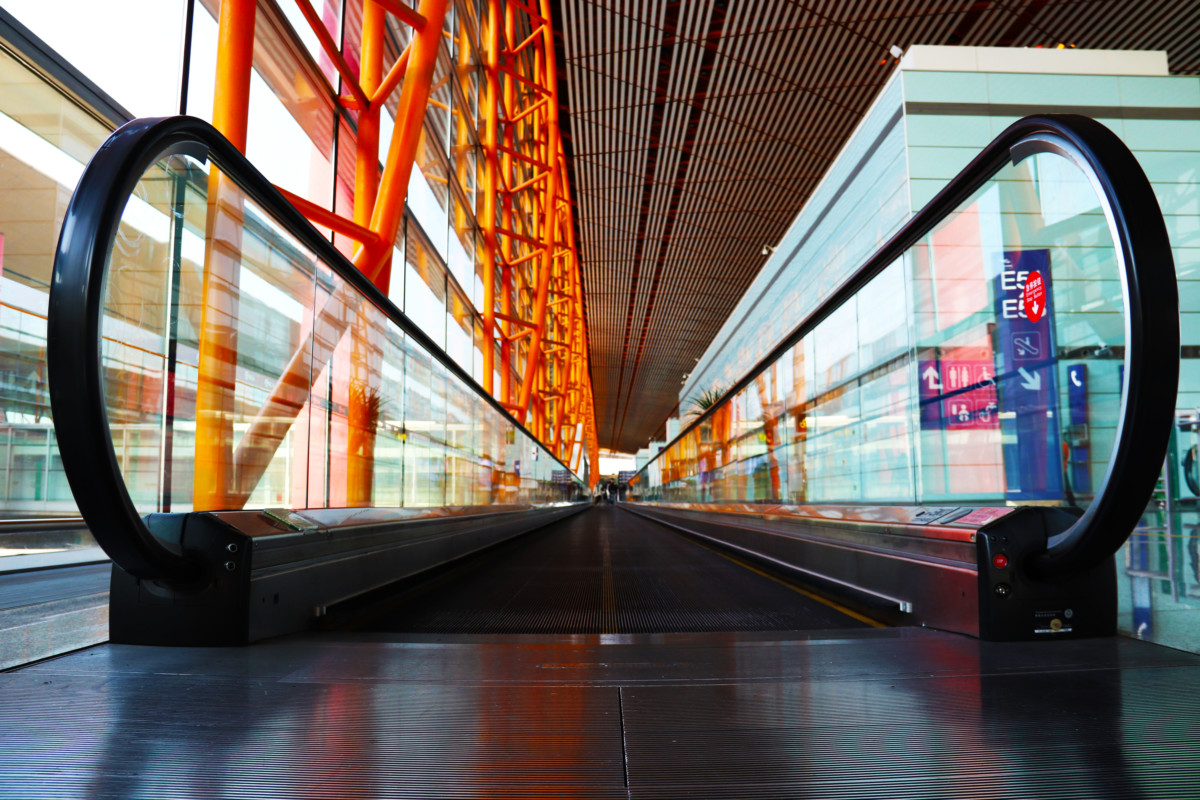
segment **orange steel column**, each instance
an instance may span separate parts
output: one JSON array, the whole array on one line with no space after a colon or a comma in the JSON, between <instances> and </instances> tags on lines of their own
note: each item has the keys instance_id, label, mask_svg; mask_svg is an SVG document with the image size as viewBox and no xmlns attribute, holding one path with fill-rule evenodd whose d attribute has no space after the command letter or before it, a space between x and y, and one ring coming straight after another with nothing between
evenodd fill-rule
<instances>
[{"instance_id":1,"label":"orange steel column","mask_svg":"<svg viewBox=\"0 0 1200 800\"><path fill-rule=\"evenodd\" d=\"M755 377L755 384L759 397L760 407L762 411L763 431L768 461L768 471L773 500L781 500L781 481L778 448L780 444L778 435L779 411L779 404L772 402L767 392L766 371ZM775 373L775 368L773 364L769 372Z\"/></svg>"},{"instance_id":2,"label":"orange steel column","mask_svg":"<svg viewBox=\"0 0 1200 800\"><path fill-rule=\"evenodd\" d=\"M483 324L485 345L483 355L484 389L491 395L495 395L496 388L494 384L496 323L495 268L498 251L496 236L497 196L499 191L497 153L498 146L500 15L500 0L488 0L488 15L485 34L486 82L486 99L482 109L485 125L483 141L485 162L481 230L484 242L484 257L483 272L484 294Z\"/></svg>"},{"instance_id":3,"label":"orange steel column","mask_svg":"<svg viewBox=\"0 0 1200 800\"><path fill-rule=\"evenodd\" d=\"M193 506L196 511L229 508L235 494L233 460L233 425L236 395L238 276L240 257L243 206L239 190L214 168L209 176L205 263L202 286L203 303L199 336L196 408L195 464L193 474ZM250 82L253 60L256 0L225 0L221 3L213 125L244 153L246 145Z\"/></svg>"},{"instance_id":4,"label":"orange steel column","mask_svg":"<svg viewBox=\"0 0 1200 800\"><path fill-rule=\"evenodd\" d=\"M372 391L372 377L375 367L370 339L375 334L365 307L357 310L357 321L349 329L351 351L347 407L346 502L349 507L371 506L374 472L374 449L378 419L378 399ZM356 173L354 203L354 223L365 227L369 225L379 186L379 147L381 104L372 103L359 109L356 154ZM386 11L374 0L364 0L359 83L363 94L368 97L374 97L382 82L386 18ZM384 281L375 283L386 294L389 271L381 272ZM386 243L390 256L392 243Z\"/></svg>"},{"instance_id":5,"label":"orange steel column","mask_svg":"<svg viewBox=\"0 0 1200 800\"><path fill-rule=\"evenodd\" d=\"M232 143L244 152L247 140L249 95L253 61L256 0L222 0L218 35L217 74L214 98L213 125Z\"/></svg>"},{"instance_id":6,"label":"orange steel column","mask_svg":"<svg viewBox=\"0 0 1200 800\"><path fill-rule=\"evenodd\" d=\"M363 109L359 109L357 133L355 194L354 199L354 222L364 227L369 226L379 187L379 149L381 104L373 102ZM384 48L386 27L386 11L374 0L363 0L363 12L360 69L360 86L366 96L373 97L378 90L382 80ZM387 292L387 286L380 286L383 291Z\"/></svg>"},{"instance_id":7,"label":"orange steel column","mask_svg":"<svg viewBox=\"0 0 1200 800\"><path fill-rule=\"evenodd\" d=\"M502 326L501 349L500 401L507 406L513 402L512 378L514 350L513 334L517 331L510 319L516 310L513 303L514 281L512 263L513 253L512 238L505 235L501 248L501 311L506 323ZM512 127L510 123L505 129L501 140L505 146L503 156L500 161L500 176L495 188L498 193L511 181L513 160L511 154L515 146ZM497 103L491 111L497 118L504 114L509 114L515 100L514 81L510 78L504 81L502 93L497 95ZM513 197L505 192L502 196L501 224L505 231L513 230ZM513 9L505 3L503 12L505 40L510 42L515 38L514 27L515 22ZM495 23L495 51L497 55L497 78L499 73L500 41L500 23L498 17ZM497 15L500 3L496 2Z\"/></svg>"},{"instance_id":8,"label":"orange steel column","mask_svg":"<svg viewBox=\"0 0 1200 800\"><path fill-rule=\"evenodd\" d=\"M553 436L560 458L565 461L569 459L569 453L563 449L570 446L563 436L563 429L569 409L574 374L572 345L575 339L575 330L573 315L573 304L569 303L564 313L559 314L559 325L560 335L566 344L558 352L560 367L562 374L560 394L555 404L555 415L553 423ZM564 256L564 270L561 299L569 299L566 292L569 281L569 271L575 267L568 251Z\"/></svg>"},{"instance_id":9,"label":"orange steel column","mask_svg":"<svg viewBox=\"0 0 1200 800\"><path fill-rule=\"evenodd\" d=\"M571 440L568 446L567 459L569 459L582 438L582 431L579 422L585 409L583 386L587 379L585 364L586 338L584 334L584 322L582 316L582 305L579 299L581 295L579 291L578 261L573 259L573 274L569 289L571 314L571 340L574 344L571 354L571 373L575 384L573 388L574 409L565 422L570 426ZM568 220L568 236L573 240L570 220Z\"/></svg>"}]
</instances>

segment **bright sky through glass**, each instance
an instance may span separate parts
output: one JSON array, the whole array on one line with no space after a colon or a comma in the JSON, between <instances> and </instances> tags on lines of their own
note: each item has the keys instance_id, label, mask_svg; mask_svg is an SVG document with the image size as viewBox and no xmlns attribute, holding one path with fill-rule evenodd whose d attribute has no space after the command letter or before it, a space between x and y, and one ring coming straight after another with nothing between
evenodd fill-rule
<instances>
[{"instance_id":1,"label":"bright sky through glass","mask_svg":"<svg viewBox=\"0 0 1200 800\"><path fill-rule=\"evenodd\" d=\"M631 456L602 456L599 458L600 474L606 476L610 475L614 476L621 471L631 471L635 469L635 459Z\"/></svg>"},{"instance_id":2,"label":"bright sky through glass","mask_svg":"<svg viewBox=\"0 0 1200 800\"><path fill-rule=\"evenodd\" d=\"M182 0L4 0L4 8L82 73L87 76L135 116L160 116L178 113L184 7Z\"/></svg>"}]
</instances>

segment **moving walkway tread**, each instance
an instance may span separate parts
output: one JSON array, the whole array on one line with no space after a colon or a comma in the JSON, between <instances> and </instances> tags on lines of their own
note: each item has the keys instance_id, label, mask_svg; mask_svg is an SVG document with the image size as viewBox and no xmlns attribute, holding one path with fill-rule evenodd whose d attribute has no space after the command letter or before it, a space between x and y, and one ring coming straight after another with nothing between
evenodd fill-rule
<instances>
[{"instance_id":1,"label":"moving walkway tread","mask_svg":"<svg viewBox=\"0 0 1200 800\"><path fill-rule=\"evenodd\" d=\"M352 624L353 629L393 632L476 633L601 634L803 630L864 627L863 623L774 580L754 572L659 525L615 507L598 506L527 535L443 575L408 588Z\"/></svg>"}]
</instances>

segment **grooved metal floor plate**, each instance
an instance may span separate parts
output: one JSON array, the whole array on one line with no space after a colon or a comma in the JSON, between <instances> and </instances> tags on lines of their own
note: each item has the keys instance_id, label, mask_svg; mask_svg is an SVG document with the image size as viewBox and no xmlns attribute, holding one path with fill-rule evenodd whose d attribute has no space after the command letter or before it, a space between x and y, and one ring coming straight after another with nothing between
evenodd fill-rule
<instances>
[{"instance_id":1,"label":"grooved metal floor plate","mask_svg":"<svg viewBox=\"0 0 1200 800\"><path fill-rule=\"evenodd\" d=\"M1128 639L990 643L925 629L850 627L842 615L642 519L601 507L488 554L486 558L407 591L377 622L411 627L411 632L347 632L289 637L241 648L160 648L107 644L0 674L0 800L159 798L638 798L1148 798L1200 798L1200 657Z\"/></svg>"},{"instance_id":2,"label":"grooved metal floor plate","mask_svg":"<svg viewBox=\"0 0 1200 800\"><path fill-rule=\"evenodd\" d=\"M105 645L0 675L0 798L505 798L1158 798L1200 798L1200 657L1127 639L993 644L923 629L864 629L800 632L523 636L351 634L297 636L244 648L159 648Z\"/></svg>"},{"instance_id":3,"label":"grooved metal floor plate","mask_svg":"<svg viewBox=\"0 0 1200 800\"><path fill-rule=\"evenodd\" d=\"M1200 797L1200 753L1192 735L1200 716L1194 706L1200 672L1152 670L1091 671L1074 675L1040 674L840 683L815 687L810 683L626 689L622 694L630 773L641 778L632 797L794 797L865 798L928 797L1059 798Z\"/></svg>"},{"instance_id":4,"label":"grooved metal floor plate","mask_svg":"<svg viewBox=\"0 0 1200 800\"><path fill-rule=\"evenodd\" d=\"M525 537L442 578L409 591L362 623L362 629L407 632L499 633L615 633L792 630L863 627L863 623L736 564L662 526L614 507L598 506Z\"/></svg>"}]
</instances>

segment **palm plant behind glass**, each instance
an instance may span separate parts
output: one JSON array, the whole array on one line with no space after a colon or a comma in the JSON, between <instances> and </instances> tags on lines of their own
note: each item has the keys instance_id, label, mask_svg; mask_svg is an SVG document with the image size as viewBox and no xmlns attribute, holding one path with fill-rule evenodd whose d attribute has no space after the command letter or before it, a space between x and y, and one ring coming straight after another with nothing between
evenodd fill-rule
<instances>
[{"instance_id":1,"label":"palm plant behind glass","mask_svg":"<svg viewBox=\"0 0 1200 800\"><path fill-rule=\"evenodd\" d=\"M698 396L693 399L686 416L693 417L701 416L714 406L722 398L726 391L725 387L715 386L704 391Z\"/></svg>"}]
</instances>

